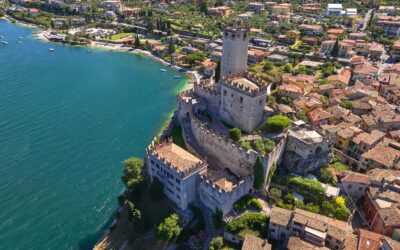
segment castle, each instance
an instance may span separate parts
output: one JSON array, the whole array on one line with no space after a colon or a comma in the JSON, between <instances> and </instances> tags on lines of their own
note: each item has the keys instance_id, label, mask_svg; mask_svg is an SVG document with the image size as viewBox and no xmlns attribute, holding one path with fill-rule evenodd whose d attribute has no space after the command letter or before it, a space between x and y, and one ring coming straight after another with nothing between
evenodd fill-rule
<instances>
[{"instance_id":1,"label":"castle","mask_svg":"<svg viewBox=\"0 0 400 250\"><path fill-rule=\"evenodd\" d=\"M156 178L164 184L164 192L180 209L185 210L191 202L199 200L213 211L220 210L225 214L231 211L234 203L242 196L253 192L254 170L255 161L259 158L263 168L264 190L268 185L270 169L281 161L285 148L287 132L275 139L276 146L270 153L264 153L251 149L247 149L228 138L229 127L236 127L250 134L262 126L267 118L267 113L265 109L268 85L266 82L247 72L247 58L249 35L248 29L236 24L225 29L223 37L223 52L221 66L221 78L217 83L213 80L205 80L195 84L193 88L178 94L177 101L178 108L175 114L175 120L182 128L182 134L188 151L177 146L170 140L160 143L153 142L147 149L146 162L147 169L151 180Z\"/></svg>"}]
</instances>

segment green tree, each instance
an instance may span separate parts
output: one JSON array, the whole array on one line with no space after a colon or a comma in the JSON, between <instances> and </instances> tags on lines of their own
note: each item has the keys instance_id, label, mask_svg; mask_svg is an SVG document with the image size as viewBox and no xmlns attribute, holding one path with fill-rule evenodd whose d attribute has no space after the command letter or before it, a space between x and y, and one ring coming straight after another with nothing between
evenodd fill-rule
<instances>
[{"instance_id":1,"label":"green tree","mask_svg":"<svg viewBox=\"0 0 400 250\"><path fill-rule=\"evenodd\" d=\"M282 70L287 73L291 73L293 69L293 68L292 64L288 63L286 63L283 67L283 69Z\"/></svg>"},{"instance_id":2,"label":"green tree","mask_svg":"<svg viewBox=\"0 0 400 250\"><path fill-rule=\"evenodd\" d=\"M276 97L271 95L269 95L269 97L268 95L266 99L267 101L268 102L275 102L276 101Z\"/></svg>"},{"instance_id":3,"label":"green tree","mask_svg":"<svg viewBox=\"0 0 400 250\"><path fill-rule=\"evenodd\" d=\"M266 61L263 67L264 70L268 71L273 69L274 68L274 64L270 61Z\"/></svg>"},{"instance_id":4,"label":"green tree","mask_svg":"<svg viewBox=\"0 0 400 250\"><path fill-rule=\"evenodd\" d=\"M140 48L141 46L141 44L140 39L138 34L136 34L135 40L134 44L135 48Z\"/></svg>"},{"instance_id":5,"label":"green tree","mask_svg":"<svg viewBox=\"0 0 400 250\"><path fill-rule=\"evenodd\" d=\"M141 214L140 209L139 211L131 201L127 200L126 203L127 206L129 210L129 219L130 221L139 222L141 218Z\"/></svg>"},{"instance_id":6,"label":"green tree","mask_svg":"<svg viewBox=\"0 0 400 250\"><path fill-rule=\"evenodd\" d=\"M339 39L337 38L331 52L331 56L335 57L335 58L339 56Z\"/></svg>"},{"instance_id":7,"label":"green tree","mask_svg":"<svg viewBox=\"0 0 400 250\"><path fill-rule=\"evenodd\" d=\"M334 202L336 206L345 206L345 200L342 196L338 196L340 197L335 198Z\"/></svg>"},{"instance_id":8,"label":"green tree","mask_svg":"<svg viewBox=\"0 0 400 250\"><path fill-rule=\"evenodd\" d=\"M216 211L212 216L212 223L214 228L218 229L222 227L223 223L223 214L222 209L221 211L218 207Z\"/></svg>"},{"instance_id":9,"label":"green tree","mask_svg":"<svg viewBox=\"0 0 400 250\"><path fill-rule=\"evenodd\" d=\"M168 47L168 51L169 55L172 55L175 51L175 46L172 41L172 39L170 39L169 46Z\"/></svg>"},{"instance_id":10,"label":"green tree","mask_svg":"<svg viewBox=\"0 0 400 250\"><path fill-rule=\"evenodd\" d=\"M343 206L339 206L341 207L336 208L334 212L334 214L335 218L343 221L347 221L348 217L349 219L350 214L349 210L345 207Z\"/></svg>"},{"instance_id":11,"label":"green tree","mask_svg":"<svg viewBox=\"0 0 400 250\"><path fill-rule=\"evenodd\" d=\"M332 183L333 181L333 177L331 173L328 169L329 168L324 167L320 169L318 173L319 173L319 180L324 183Z\"/></svg>"},{"instance_id":12,"label":"green tree","mask_svg":"<svg viewBox=\"0 0 400 250\"><path fill-rule=\"evenodd\" d=\"M229 130L229 138L230 138L235 142L239 141L241 138L241 130L238 128L233 128Z\"/></svg>"},{"instance_id":13,"label":"green tree","mask_svg":"<svg viewBox=\"0 0 400 250\"><path fill-rule=\"evenodd\" d=\"M205 60L206 56L203 52L194 52L196 53L192 53L186 56L185 61L187 63L191 65L192 66L194 66L197 62L201 62Z\"/></svg>"},{"instance_id":14,"label":"green tree","mask_svg":"<svg viewBox=\"0 0 400 250\"><path fill-rule=\"evenodd\" d=\"M220 236L213 238L211 241L208 249L211 250L218 250L222 249L223 245L223 238Z\"/></svg>"},{"instance_id":15,"label":"green tree","mask_svg":"<svg viewBox=\"0 0 400 250\"><path fill-rule=\"evenodd\" d=\"M215 70L215 82L219 82L220 78L221 70L221 63L219 60L217 63L217 66Z\"/></svg>"},{"instance_id":16,"label":"green tree","mask_svg":"<svg viewBox=\"0 0 400 250\"><path fill-rule=\"evenodd\" d=\"M329 216L330 214L332 217L335 209L332 203L331 203L327 201L323 201L321 207L322 211L324 215Z\"/></svg>"},{"instance_id":17,"label":"green tree","mask_svg":"<svg viewBox=\"0 0 400 250\"><path fill-rule=\"evenodd\" d=\"M269 132L279 132L289 127L292 123L292 122L288 117L281 115L276 115L267 119L266 126L266 130Z\"/></svg>"},{"instance_id":18,"label":"green tree","mask_svg":"<svg viewBox=\"0 0 400 250\"><path fill-rule=\"evenodd\" d=\"M143 180L143 175L142 177L141 172L144 166L144 162L141 158L133 157L128 159L123 162L124 168L124 175L122 176L122 180L125 185L128 189L133 186L137 183Z\"/></svg>"},{"instance_id":19,"label":"green tree","mask_svg":"<svg viewBox=\"0 0 400 250\"><path fill-rule=\"evenodd\" d=\"M264 181L264 174L263 167L261 162L261 158L259 157L257 157L254 167L253 172L254 178L253 187L258 190L259 190L262 188Z\"/></svg>"},{"instance_id":20,"label":"green tree","mask_svg":"<svg viewBox=\"0 0 400 250\"><path fill-rule=\"evenodd\" d=\"M179 225L180 220L177 214L172 214L159 224L157 228L157 232L159 237L167 241L171 241L175 238L181 233L182 229Z\"/></svg>"},{"instance_id":21,"label":"green tree","mask_svg":"<svg viewBox=\"0 0 400 250\"><path fill-rule=\"evenodd\" d=\"M344 108L348 109L352 109L353 107L353 103L350 101L348 100L344 100L341 102L341 106Z\"/></svg>"}]
</instances>

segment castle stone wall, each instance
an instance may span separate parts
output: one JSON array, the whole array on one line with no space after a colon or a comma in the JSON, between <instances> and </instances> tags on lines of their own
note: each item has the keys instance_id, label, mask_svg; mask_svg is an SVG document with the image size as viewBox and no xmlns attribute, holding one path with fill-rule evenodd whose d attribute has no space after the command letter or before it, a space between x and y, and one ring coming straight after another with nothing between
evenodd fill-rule
<instances>
[{"instance_id":1,"label":"castle stone wall","mask_svg":"<svg viewBox=\"0 0 400 250\"><path fill-rule=\"evenodd\" d=\"M260 126L263 121L264 117L264 109L266 101L266 93L254 96L250 96L243 93L227 86L221 83L221 103L219 113L221 118L227 122L247 132L251 132Z\"/></svg>"}]
</instances>

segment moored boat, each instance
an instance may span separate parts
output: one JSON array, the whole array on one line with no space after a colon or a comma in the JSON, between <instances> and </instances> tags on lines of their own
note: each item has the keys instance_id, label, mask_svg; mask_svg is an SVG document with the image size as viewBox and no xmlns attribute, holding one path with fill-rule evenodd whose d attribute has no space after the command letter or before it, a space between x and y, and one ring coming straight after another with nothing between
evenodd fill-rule
<instances>
[{"instance_id":1,"label":"moored boat","mask_svg":"<svg viewBox=\"0 0 400 250\"><path fill-rule=\"evenodd\" d=\"M166 72L166 69L160 69L161 72Z\"/></svg>"}]
</instances>

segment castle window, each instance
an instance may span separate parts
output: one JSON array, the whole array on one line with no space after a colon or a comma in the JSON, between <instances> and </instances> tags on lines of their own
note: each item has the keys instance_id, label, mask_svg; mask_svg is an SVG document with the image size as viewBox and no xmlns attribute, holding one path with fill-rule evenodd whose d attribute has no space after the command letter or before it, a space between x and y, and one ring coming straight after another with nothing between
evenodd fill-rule
<instances>
[{"instance_id":1,"label":"castle window","mask_svg":"<svg viewBox=\"0 0 400 250\"><path fill-rule=\"evenodd\" d=\"M231 98L232 97L235 95L231 94Z\"/></svg>"},{"instance_id":2,"label":"castle window","mask_svg":"<svg viewBox=\"0 0 400 250\"><path fill-rule=\"evenodd\" d=\"M235 39L235 34L232 34L232 39Z\"/></svg>"},{"instance_id":3,"label":"castle window","mask_svg":"<svg viewBox=\"0 0 400 250\"><path fill-rule=\"evenodd\" d=\"M243 40L245 40L247 35L246 32L243 37Z\"/></svg>"},{"instance_id":4,"label":"castle window","mask_svg":"<svg viewBox=\"0 0 400 250\"><path fill-rule=\"evenodd\" d=\"M226 31L225 34L226 38L228 35L228 33Z\"/></svg>"},{"instance_id":5,"label":"castle window","mask_svg":"<svg viewBox=\"0 0 400 250\"><path fill-rule=\"evenodd\" d=\"M260 100L259 103L260 107L262 104L262 100Z\"/></svg>"},{"instance_id":6,"label":"castle window","mask_svg":"<svg viewBox=\"0 0 400 250\"><path fill-rule=\"evenodd\" d=\"M156 164L156 166L159 170L160 168L159 164Z\"/></svg>"},{"instance_id":7,"label":"castle window","mask_svg":"<svg viewBox=\"0 0 400 250\"><path fill-rule=\"evenodd\" d=\"M224 97L225 95L226 97L227 92L225 89L223 92Z\"/></svg>"},{"instance_id":8,"label":"castle window","mask_svg":"<svg viewBox=\"0 0 400 250\"><path fill-rule=\"evenodd\" d=\"M177 178L175 179L176 183L180 184L180 180Z\"/></svg>"},{"instance_id":9,"label":"castle window","mask_svg":"<svg viewBox=\"0 0 400 250\"><path fill-rule=\"evenodd\" d=\"M243 111L243 107L240 107L240 111Z\"/></svg>"},{"instance_id":10,"label":"castle window","mask_svg":"<svg viewBox=\"0 0 400 250\"><path fill-rule=\"evenodd\" d=\"M154 165L154 161L152 160L150 161L152 165Z\"/></svg>"},{"instance_id":11,"label":"castle window","mask_svg":"<svg viewBox=\"0 0 400 250\"><path fill-rule=\"evenodd\" d=\"M243 97L240 97L240 103L243 103Z\"/></svg>"}]
</instances>

